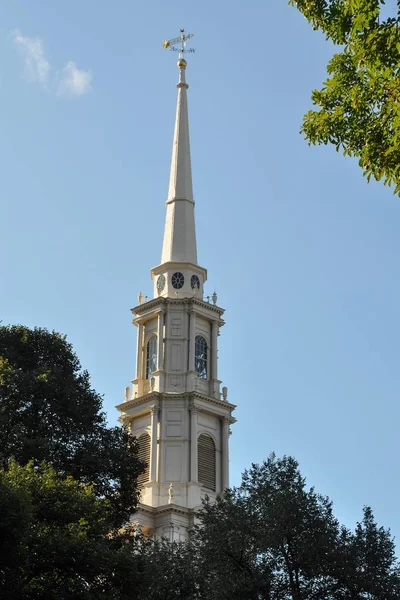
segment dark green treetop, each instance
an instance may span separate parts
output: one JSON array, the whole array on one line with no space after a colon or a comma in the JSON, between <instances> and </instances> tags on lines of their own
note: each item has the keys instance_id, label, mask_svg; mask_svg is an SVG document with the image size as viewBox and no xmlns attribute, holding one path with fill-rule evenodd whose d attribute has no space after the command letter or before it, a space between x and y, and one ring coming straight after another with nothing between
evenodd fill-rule
<instances>
[{"instance_id":1,"label":"dark green treetop","mask_svg":"<svg viewBox=\"0 0 400 600\"><path fill-rule=\"evenodd\" d=\"M50 462L58 473L72 476L75 480L92 484L96 496L107 498L115 509L115 524L125 521L134 510L138 499L136 479L144 467L138 458L135 440L121 427L108 427L102 409L102 397L92 389L87 371L82 371L77 357L65 336L39 328L30 329L22 326L0 326L0 460L5 468L12 456L23 466L33 459L37 465L43 461Z\"/></svg>"},{"instance_id":2,"label":"dark green treetop","mask_svg":"<svg viewBox=\"0 0 400 600\"><path fill-rule=\"evenodd\" d=\"M159 574L153 585L153 598L172 599L181 597L198 600L400 600L400 570L390 532L376 525L371 509L365 507L363 518L353 531L341 526L334 515L331 501L307 486L296 461L291 457L278 458L273 454L260 465L253 465L244 473L241 486L227 491L213 503L206 501L199 515L199 524L195 526L191 540L179 550L179 563L186 576L184 583L163 552L156 547L149 548ZM168 579L171 583L168 596L165 585ZM184 588L187 595L178 596ZM158 587L162 581L165 588Z\"/></svg>"}]
</instances>

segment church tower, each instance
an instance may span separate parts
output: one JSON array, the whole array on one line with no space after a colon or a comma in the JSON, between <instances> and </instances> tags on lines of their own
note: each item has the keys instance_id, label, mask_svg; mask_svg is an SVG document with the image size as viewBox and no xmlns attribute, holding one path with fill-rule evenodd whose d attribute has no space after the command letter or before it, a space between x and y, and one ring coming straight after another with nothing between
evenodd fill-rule
<instances>
[{"instance_id":1,"label":"church tower","mask_svg":"<svg viewBox=\"0 0 400 600\"><path fill-rule=\"evenodd\" d=\"M197 254L189 136L186 72L187 63L183 56L187 36L182 32L178 40L183 43L178 63L179 75L176 115L164 234L160 265L151 270L153 285L153 298L149 300L140 294L137 305L132 311L137 332L137 350L136 373L132 388L127 388L125 401L116 407L121 413L121 420L138 440L141 456L147 464L146 472L140 477L141 495L137 512L131 518L157 537L165 537L171 540L185 540L193 523L196 511L206 493L212 500L229 485L229 427L236 420L231 416L235 406L227 401L227 387L222 387L218 374L218 338L220 329L224 324L223 309L218 306L216 294L204 300L203 288L208 272L198 264Z\"/></svg>"}]
</instances>

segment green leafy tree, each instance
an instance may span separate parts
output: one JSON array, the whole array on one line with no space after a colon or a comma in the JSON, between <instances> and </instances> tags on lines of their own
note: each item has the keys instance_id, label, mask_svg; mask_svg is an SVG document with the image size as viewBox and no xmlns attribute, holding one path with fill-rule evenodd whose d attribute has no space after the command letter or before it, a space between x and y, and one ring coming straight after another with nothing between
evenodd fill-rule
<instances>
[{"instance_id":1,"label":"green leafy tree","mask_svg":"<svg viewBox=\"0 0 400 600\"><path fill-rule=\"evenodd\" d=\"M0 460L5 468L12 456L23 466L33 459L37 465L43 461L50 462L58 473L71 476L78 481L93 484L96 495L108 499L114 510L116 526L127 519L134 510L138 500L137 477L142 471L143 466L137 455L136 441L120 427L107 427L101 397L91 388L89 374L81 369L79 361L71 346L62 335L39 328L31 329L21 326L0 326Z\"/></svg>"},{"instance_id":2,"label":"green leafy tree","mask_svg":"<svg viewBox=\"0 0 400 600\"><path fill-rule=\"evenodd\" d=\"M184 543L172 542L165 540L157 540L152 542L148 541L142 548L142 557L146 570L146 583L140 591L139 600L199 600L204 597L201 593L202 587L199 583L201 571L199 567L199 554L191 542Z\"/></svg>"},{"instance_id":3,"label":"green leafy tree","mask_svg":"<svg viewBox=\"0 0 400 600\"><path fill-rule=\"evenodd\" d=\"M377 526L369 508L364 509L364 518L352 532L340 525L334 515L330 500L308 488L295 460L290 457L277 458L272 455L260 465L253 465L244 473L241 486L228 491L214 503L206 501L199 515L200 524L196 526L190 543L186 547L186 565L196 562L196 570L187 568L187 573L194 577L192 585L199 595L193 598L217 600L356 600L400 600L400 572L390 532ZM158 568L162 570L163 556L159 554Z\"/></svg>"},{"instance_id":4,"label":"green leafy tree","mask_svg":"<svg viewBox=\"0 0 400 600\"><path fill-rule=\"evenodd\" d=\"M137 598L146 574L140 550L147 542L132 534L132 529L117 530L114 526L114 511L109 500L97 498L93 486L76 481L70 476L62 477L50 466L43 463L37 466L33 461L24 466L11 459L7 471L0 471L0 597L10 600L72 600L78 598L84 600L129 600Z\"/></svg>"},{"instance_id":5,"label":"green leafy tree","mask_svg":"<svg viewBox=\"0 0 400 600\"><path fill-rule=\"evenodd\" d=\"M241 486L229 491L213 505L206 501L200 518L203 525L196 529L195 537L210 568L210 590L219 589L214 598L243 598L247 591L249 600L264 598L271 600L299 599L317 597L326 598L330 588L330 578L326 577L340 526L333 515L330 501L313 490L307 490L295 459L288 457L278 459L273 454L262 465L254 465L244 473Z\"/></svg>"},{"instance_id":6,"label":"green leafy tree","mask_svg":"<svg viewBox=\"0 0 400 600\"><path fill-rule=\"evenodd\" d=\"M394 192L400 196L400 37L399 33L400 17L400 2L397 0L397 13L382 19L381 10L384 0L289 0L289 4L296 6L314 28L319 30L341 50L332 57L327 66L328 78L321 89L312 91L312 100L318 110L310 110L304 117L302 132L311 144L332 144L345 155L357 157L361 168L369 181L371 177L395 187Z\"/></svg>"},{"instance_id":7,"label":"green leafy tree","mask_svg":"<svg viewBox=\"0 0 400 600\"><path fill-rule=\"evenodd\" d=\"M13 583L18 579L20 566L21 562L24 558L25 554L24 545L25 536L31 524L32 514L29 496L24 491L16 489L3 481L0 474L0 597L8 597L13 587Z\"/></svg>"},{"instance_id":8,"label":"green leafy tree","mask_svg":"<svg viewBox=\"0 0 400 600\"><path fill-rule=\"evenodd\" d=\"M342 528L338 546L338 562L335 569L337 597L344 600L355 598L377 600L398 600L400 596L400 568L395 556L395 548L389 532L376 524L372 511L369 507L365 507L362 521L357 523L354 533Z\"/></svg>"}]
</instances>

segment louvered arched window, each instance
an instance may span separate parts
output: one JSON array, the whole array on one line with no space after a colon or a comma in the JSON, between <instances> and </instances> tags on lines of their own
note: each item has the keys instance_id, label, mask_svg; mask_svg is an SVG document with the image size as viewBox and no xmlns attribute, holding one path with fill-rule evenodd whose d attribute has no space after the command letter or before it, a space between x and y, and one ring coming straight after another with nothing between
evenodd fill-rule
<instances>
[{"instance_id":1,"label":"louvered arched window","mask_svg":"<svg viewBox=\"0 0 400 600\"><path fill-rule=\"evenodd\" d=\"M203 379L207 379L207 342L203 336L197 335L195 338L195 369L199 377Z\"/></svg>"},{"instance_id":2,"label":"louvered arched window","mask_svg":"<svg viewBox=\"0 0 400 600\"><path fill-rule=\"evenodd\" d=\"M149 433L144 433L138 437L138 442L139 448L138 455L139 459L140 459L146 463L145 470L137 479L139 487L141 486L149 481L150 456L150 448L151 446L150 441L151 439Z\"/></svg>"},{"instance_id":3,"label":"louvered arched window","mask_svg":"<svg viewBox=\"0 0 400 600\"><path fill-rule=\"evenodd\" d=\"M198 480L203 487L216 492L216 450L213 438L209 435L205 434L201 434L198 439Z\"/></svg>"},{"instance_id":4,"label":"louvered arched window","mask_svg":"<svg viewBox=\"0 0 400 600\"><path fill-rule=\"evenodd\" d=\"M146 379L151 379L153 374L157 369L157 335L152 335L147 343L146 352Z\"/></svg>"}]
</instances>

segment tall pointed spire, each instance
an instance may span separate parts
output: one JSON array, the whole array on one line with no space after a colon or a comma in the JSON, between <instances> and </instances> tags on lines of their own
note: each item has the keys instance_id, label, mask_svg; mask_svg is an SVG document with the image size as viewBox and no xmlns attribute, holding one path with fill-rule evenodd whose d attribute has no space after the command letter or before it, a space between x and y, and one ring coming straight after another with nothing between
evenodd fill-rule
<instances>
[{"instance_id":1,"label":"tall pointed spire","mask_svg":"<svg viewBox=\"0 0 400 600\"><path fill-rule=\"evenodd\" d=\"M192 184L187 97L187 85L185 75L187 62L181 57L178 62L179 76L177 105L169 186L161 263L178 262L197 264L197 253L194 214L194 205Z\"/></svg>"}]
</instances>

